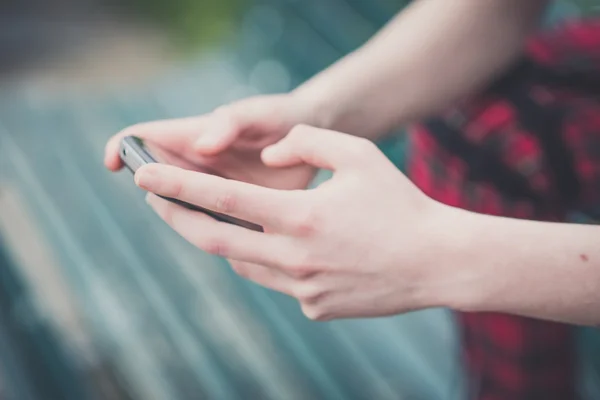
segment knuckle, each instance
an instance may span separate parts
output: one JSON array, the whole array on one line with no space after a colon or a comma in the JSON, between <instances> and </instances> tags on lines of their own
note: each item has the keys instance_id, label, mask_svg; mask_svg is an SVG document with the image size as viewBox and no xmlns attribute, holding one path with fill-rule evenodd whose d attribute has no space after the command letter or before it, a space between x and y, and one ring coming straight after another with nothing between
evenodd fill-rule
<instances>
[{"instance_id":1,"label":"knuckle","mask_svg":"<svg viewBox=\"0 0 600 400\"><path fill-rule=\"evenodd\" d=\"M237 203L237 199L235 195L231 193L223 193L216 198L214 208L215 206L215 211L225 214L229 214L235 212L236 207Z\"/></svg>"},{"instance_id":2,"label":"knuckle","mask_svg":"<svg viewBox=\"0 0 600 400\"><path fill-rule=\"evenodd\" d=\"M225 240L214 238L207 239L209 240L198 242L198 247L202 249L209 254L225 258L228 256L230 250L229 244Z\"/></svg>"},{"instance_id":3,"label":"knuckle","mask_svg":"<svg viewBox=\"0 0 600 400\"><path fill-rule=\"evenodd\" d=\"M313 207L306 207L306 211L296 213L292 224L294 229L294 232L300 236L309 236L315 233L320 229L322 222L322 217L320 213Z\"/></svg>"},{"instance_id":4,"label":"knuckle","mask_svg":"<svg viewBox=\"0 0 600 400\"><path fill-rule=\"evenodd\" d=\"M168 195L170 197L177 198L181 198L184 194L184 186L181 181L177 180L175 181L171 181L169 186Z\"/></svg>"},{"instance_id":5,"label":"knuckle","mask_svg":"<svg viewBox=\"0 0 600 400\"><path fill-rule=\"evenodd\" d=\"M319 257L309 250L298 250L295 255L291 257L291 261L286 268L290 276L291 276L297 280L306 281L311 279L323 270L320 257Z\"/></svg>"},{"instance_id":6,"label":"knuckle","mask_svg":"<svg viewBox=\"0 0 600 400\"><path fill-rule=\"evenodd\" d=\"M288 272L291 277L295 279L300 281L304 281L310 279L315 273L313 269L307 265L303 264L298 264L292 266L288 268Z\"/></svg>"},{"instance_id":7,"label":"knuckle","mask_svg":"<svg viewBox=\"0 0 600 400\"><path fill-rule=\"evenodd\" d=\"M294 292L294 296L303 304L308 305L314 305L320 302L326 294L322 288L317 285L313 284L306 284L304 285L299 285L295 288Z\"/></svg>"},{"instance_id":8,"label":"knuckle","mask_svg":"<svg viewBox=\"0 0 600 400\"><path fill-rule=\"evenodd\" d=\"M247 279L251 276L250 270L246 264L242 263L232 263L232 268L236 274L243 278Z\"/></svg>"}]
</instances>

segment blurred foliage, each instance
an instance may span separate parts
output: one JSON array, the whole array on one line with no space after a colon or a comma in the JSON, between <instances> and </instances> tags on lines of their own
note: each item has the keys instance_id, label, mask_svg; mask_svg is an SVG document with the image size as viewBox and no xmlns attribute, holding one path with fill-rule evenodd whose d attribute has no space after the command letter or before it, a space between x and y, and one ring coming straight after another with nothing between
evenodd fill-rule
<instances>
[{"instance_id":1,"label":"blurred foliage","mask_svg":"<svg viewBox=\"0 0 600 400\"><path fill-rule=\"evenodd\" d=\"M137 13L145 16L167 28L177 43L186 48L212 44L229 37L235 32L235 26L237 18L251 1L247 0L128 0ZM565 3L575 4L585 15L596 14L600 11L599 0L565 0Z\"/></svg>"},{"instance_id":2,"label":"blurred foliage","mask_svg":"<svg viewBox=\"0 0 600 400\"><path fill-rule=\"evenodd\" d=\"M176 42L184 49L205 45L210 45L214 43L231 37L236 31L235 24L248 2L247 0L128 0L136 12L167 28Z\"/></svg>"},{"instance_id":3,"label":"blurred foliage","mask_svg":"<svg viewBox=\"0 0 600 400\"><path fill-rule=\"evenodd\" d=\"M600 3L596 0L570 0L570 2L576 5L581 10L583 14L587 15L598 14L600 11Z\"/></svg>"}]
</instances>

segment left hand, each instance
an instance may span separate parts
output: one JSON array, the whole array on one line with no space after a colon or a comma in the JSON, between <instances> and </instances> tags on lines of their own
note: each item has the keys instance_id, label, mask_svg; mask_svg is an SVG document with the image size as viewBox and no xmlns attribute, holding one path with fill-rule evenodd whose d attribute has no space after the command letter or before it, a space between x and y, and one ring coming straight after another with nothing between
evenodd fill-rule
<instances>
[{"instance_id":1,"label":"left hand","mask_svg":"<svg viewBox=\"0 0 600 400\"><path fill-rule=\"evenodd\" d=\"M161 218L186 239L203 250L233 260L233 266L238 274L266 287L291 295L299 300L305 314L311 319L326 320L337 318L381 316L442 305L437 295L440 283L431 282L438 276L437 235L444 235L444 219L446 207L433 201L416 188L371 142L340 133L299 125L283 140L265 150L262 155L264 163L272 167L287 167L304 163L335 171L331 180L312 190L277 190L181 169L172 166L153 164L141 168L136 175L136 184L149 192L178 199L265 226L266 234L215 221L203 214L191 211L149 194L148 201Z\"/></svg>"}]
</instances>

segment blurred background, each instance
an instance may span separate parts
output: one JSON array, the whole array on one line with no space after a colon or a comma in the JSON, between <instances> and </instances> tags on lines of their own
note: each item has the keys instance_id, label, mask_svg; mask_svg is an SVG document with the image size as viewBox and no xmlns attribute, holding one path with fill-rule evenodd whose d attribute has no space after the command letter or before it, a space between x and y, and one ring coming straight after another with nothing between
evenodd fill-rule
<instances>
[{"instance_id":1,"label":"blurred background","mask_svg":"<svg viewBox=\"0 0 600 400\"><path fill-rule=\"evenodd\" d=\"M317 323L306 320L294 301L236 278L222 260L203 254L172 233L149 211L127 172L112 176L101 166L105 139L129 124L152 119L197 115L229 101L255 94L287 91L363 43L408 2L396 0L3 0L0 5L0 399L112 399L116 400L189 399L460 399L464 395L462 374L452 318L445 310L431 310L394 318ZM600 348L588 331L582 331L582 391L589 398L600 398L598 358L589 355ZM595 11L595 0L557 1L547 15L547 23ZM399 138L380 144L385 153L402 169L403 145Z\"/></svg>"}]
</instances>

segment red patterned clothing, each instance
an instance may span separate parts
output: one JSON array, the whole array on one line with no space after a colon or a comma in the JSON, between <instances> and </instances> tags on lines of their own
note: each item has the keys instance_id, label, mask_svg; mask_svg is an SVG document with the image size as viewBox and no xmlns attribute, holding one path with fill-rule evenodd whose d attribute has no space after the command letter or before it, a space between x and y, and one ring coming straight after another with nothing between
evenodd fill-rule
<instances>
[{"instance_id":1,"label":"red patterned clothing","mask_svg":"<svg viewBox=\"0 0 600 400\"><path fill-rule=\"evenodd\" d=\"M600 20L590 20L565 25L532 38L523 59L484 93L434 119L413 128L409 136L407 172L413 181L430 197L450 205L482 213L535 220L564 221L571 210L583 210L600 204ZM576 400L574 342L573 328L566 325L513 316L487 313L459 313L459 318L473 397L482 400Z\"/></svg>"}]
</instances>

